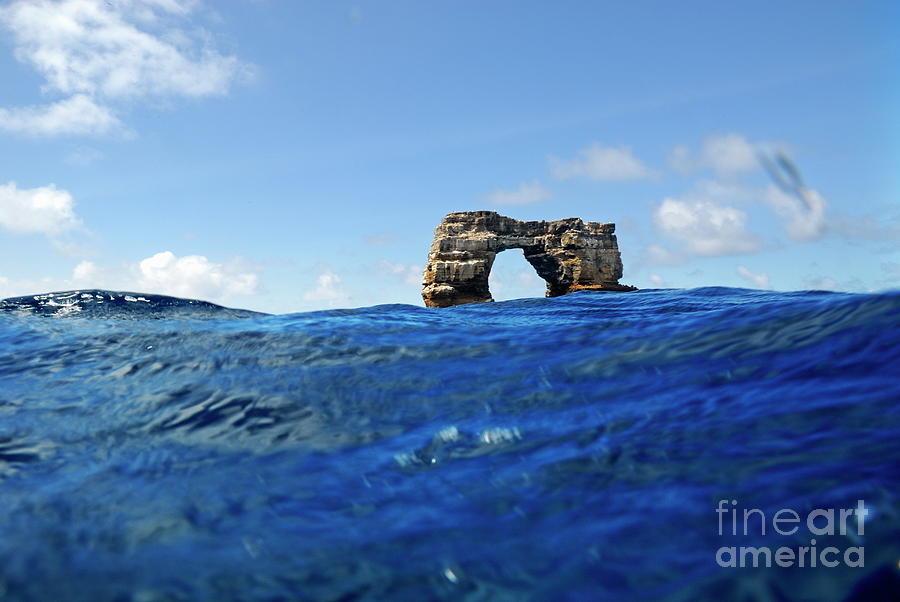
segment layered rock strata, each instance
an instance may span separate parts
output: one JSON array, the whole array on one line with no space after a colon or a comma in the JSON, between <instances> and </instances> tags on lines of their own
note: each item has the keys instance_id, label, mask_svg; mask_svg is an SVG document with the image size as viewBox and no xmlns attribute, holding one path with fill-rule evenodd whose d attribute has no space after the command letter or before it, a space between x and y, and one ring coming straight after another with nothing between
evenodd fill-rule
<instances>
[{"instance_id":1,"label":"layered rock strata","mask_svg":"<svg viewBox=\"0 0 900 602\"><path fill-rule=\"evenodd\" d=\"M615 234L615 223L585 222L576 217L552 221L519 221L488 210L449 213L437 227L425 269L422 294L426 307L440 307L493 301L488 284L489 274L497 253L510 249L522 249L526 259L547 283L546 297L553 297L581 290L631 291L636 288L618 284L623 268Z\"/></svg>"}]
</instances>

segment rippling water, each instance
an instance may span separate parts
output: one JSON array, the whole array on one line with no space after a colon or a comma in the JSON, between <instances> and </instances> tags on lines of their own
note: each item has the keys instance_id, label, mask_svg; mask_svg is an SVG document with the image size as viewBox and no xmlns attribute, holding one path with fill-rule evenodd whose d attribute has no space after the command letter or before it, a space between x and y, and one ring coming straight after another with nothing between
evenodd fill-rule
<instances>
[{"instance_id":1,"label":"rippling water","mask_svg":"<svg viewBox=\"0 0 900 602\"><path fill-rule=\"evenodd\" d=\"M270 600L317 599L865 600L866 591L897 595L900 551L900 293L858 295L818 292L774 293L722 288L581 294L435 310L403 305L274 316L152 295L83 291L4 300L0 307L0 596L4 600ZM717 503L732 499L762 510L852 507L862 498L870 512L864 534L831 537L837 548L865 545L865 567L722 568L715 562L719 546ZM808 532L792 537L748 537L745 543L809 546Z\"/></svg>"}]
</instances>

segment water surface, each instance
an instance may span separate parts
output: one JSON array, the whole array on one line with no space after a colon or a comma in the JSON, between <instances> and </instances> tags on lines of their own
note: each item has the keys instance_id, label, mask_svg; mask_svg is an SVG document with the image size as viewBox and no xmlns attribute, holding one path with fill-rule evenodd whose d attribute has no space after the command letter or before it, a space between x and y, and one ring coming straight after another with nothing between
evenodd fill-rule
<instances>
[{"instance_id":1,"label":"water surface","mask_svg":"<svg viewBox=\"0 0 900 602\"><path fill-rule=\"evenodd\" d=\"M552 299L531 299L437 310L400 305L286 315L268 315L146 294L87 290L0 301L0 596L5 600L226 600L349 599L843 600L873 583L884 593L897 586L896 564L900 558L900 293L763 292L724 288L608 293L583 292ZM863 498L870 512L864 537L835 536L836 547L865 545L865 568L720 568L714 556L721 545L809 545L809 536L730 539L718 536L716 506L722 498L765 510L851 507Z\"/></svg>"}]
</instances>

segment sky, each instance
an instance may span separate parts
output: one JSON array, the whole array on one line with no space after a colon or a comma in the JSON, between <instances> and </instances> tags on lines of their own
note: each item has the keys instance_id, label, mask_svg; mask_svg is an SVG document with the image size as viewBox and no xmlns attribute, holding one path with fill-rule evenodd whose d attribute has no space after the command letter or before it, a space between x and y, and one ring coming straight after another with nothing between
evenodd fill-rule
<instances>
[{"instance_id":1,"label":"sky","mask_svg":"<svg viewBox=\"0 0 900 602\"><path fill-rule=\"evenodd\" d=\"M525 221L580 217L586 221L615 222L625 270L621 282L644 288L741 287L780 290L818 289L863 292L900 288L900 2L887 1L683 2L336 0L0 0L0 298L86 287L183 296L272 313L403 303L421 305L421 277L434 229L449 211L488 209ZM517 249L498 254L489 282L495 299L542 296L544 286Z\"/></svg>"}]
</instances>

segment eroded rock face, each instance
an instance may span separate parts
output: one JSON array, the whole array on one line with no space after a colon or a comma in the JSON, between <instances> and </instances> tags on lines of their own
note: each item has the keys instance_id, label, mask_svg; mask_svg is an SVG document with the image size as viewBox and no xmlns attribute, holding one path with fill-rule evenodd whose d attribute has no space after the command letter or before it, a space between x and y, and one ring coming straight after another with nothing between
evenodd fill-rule
<instances>
[{"instance_id":1,"label":"eroded rock face","mask_svg":"<svg viewBox=\"0 0 900 602\"><path fill-rule=\"evenodd\" d=\"M493 301L488 285L488 279L496 254L504 250L521 248L526 259L547 283L546 296L551 297L586 289L623 291L636 289L618 283L623 268L612 223L583 222L579 217L550 221L519 221L489 210L449 213L437 227L424 273L423 298L427 307L444 307L462 304Z\"/></svg>"}]
</instances>

